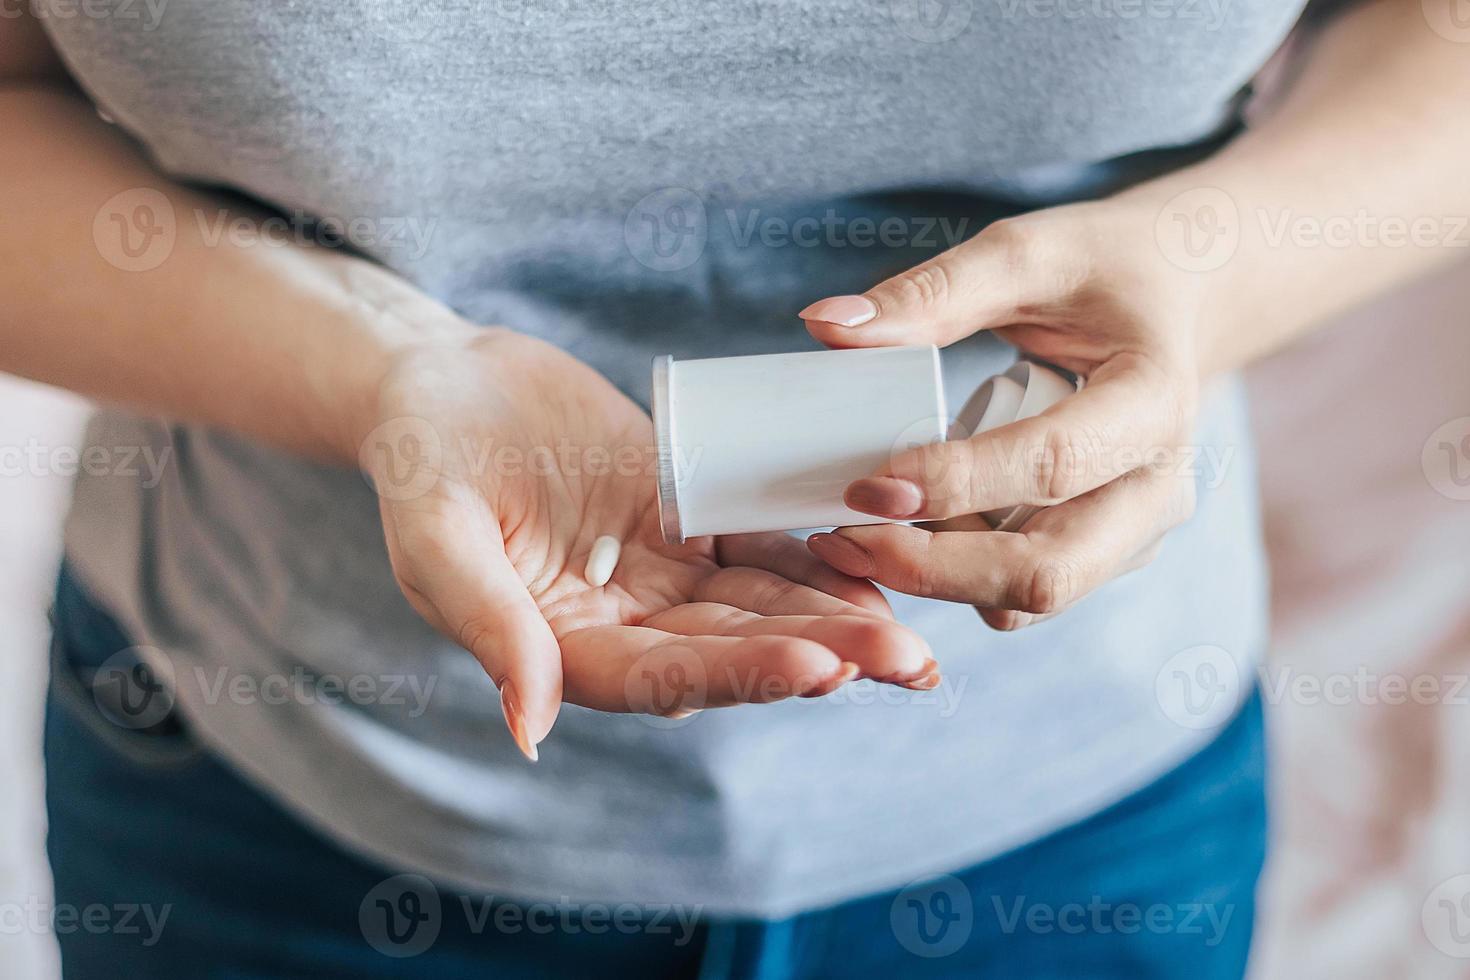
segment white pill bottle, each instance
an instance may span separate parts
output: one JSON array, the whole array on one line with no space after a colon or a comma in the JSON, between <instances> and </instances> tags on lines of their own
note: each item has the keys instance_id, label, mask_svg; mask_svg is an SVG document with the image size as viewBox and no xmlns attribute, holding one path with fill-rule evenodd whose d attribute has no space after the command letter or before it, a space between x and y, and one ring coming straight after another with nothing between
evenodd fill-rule
<instances>
[{"instance_id":1,"label":"white pill bottle","mask_svg":"<svg viewBox=\"0 0 1470 980\"><path fill-rule=\"evenodd\" d=\"M1075 381L1039 364L1021 360L977 389L954 420L950 419L938 349L932 345L790 353L676 361L667 355L654 359L652 397L657 446L660 519L665 539L672 544L703 535L888 523L885 519L851 510L843 501L843 492L851 481L874 474L893 454L951 437L963 437L1039 413L1077 389ZM1017 507L985 516L1001 530L1017 528L1034 511Z\"/></svg>"}]
</instances>

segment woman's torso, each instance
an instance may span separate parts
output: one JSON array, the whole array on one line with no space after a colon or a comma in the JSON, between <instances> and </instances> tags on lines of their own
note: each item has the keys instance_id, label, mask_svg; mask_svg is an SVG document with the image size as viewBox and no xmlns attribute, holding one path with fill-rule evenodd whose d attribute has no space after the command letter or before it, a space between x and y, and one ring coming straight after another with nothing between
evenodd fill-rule
<instances>
[{"instance_id":1,"label":"woman's torso","mask_svg":"<svg viewBox=\"0 0 1470 980\"><path fill-rule=\"evenodd\" d=\"M1240 87L1280 41L1298 10L1270 2L1072 3L1037 0L649 4L346 0L321 6L170 0L157 18L48 17L60 50L108 117L135 134L170 174L255 195L285 214L290 237L317 240L316 218L340 220L356 246L474 318L544 335L645 399L649 359L809 347L795 311L819 296L858 289L968 235L1005 210L994 191L1066 192L1137 168L1088 169L1108 157L1207 140L1229 127ZM898 694L866 684L826 701L705 713L682 724L567 709L533 770L525 767L499 726L496 695L473 661L419 623L393 586L369 490L356 475L307 464L218 433L105 412L88 437L105 446L143 445L169 461L159 477L83 476L68 530L68 554L79 575L140 642L162 650L195 727L224 756L336 837L401 865L510 895L680 902L767 915L838 899L981 858L1080 816L1146 782L1209 736L1167 691L1218 648L1234 660L1237 685L1219 696L1225 708L1242 694L1264 630L1263 586L1244 412L1232 388L1213 399L1201 427L1201 508L1153 566L1107 587L1059 619L1013 636L989 633L969 608L905 598L897 609L930 638L948 676L939 692ZM363 699L251 695L253 680L326 675L362 678ZM1012 356L984 338L948 352L947 375L965 389ZM174 214L209 231L219 215Z\"/></svg>"}]
</instances>

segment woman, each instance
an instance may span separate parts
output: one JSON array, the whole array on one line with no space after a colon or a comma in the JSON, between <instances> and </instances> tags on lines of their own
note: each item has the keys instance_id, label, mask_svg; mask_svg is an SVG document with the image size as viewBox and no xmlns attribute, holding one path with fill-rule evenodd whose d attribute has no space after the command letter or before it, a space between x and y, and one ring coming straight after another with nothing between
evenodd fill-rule
<instances>
[{"instance_id":1,"label":"woman","mask_svg":"<svg viewBox=\"0 0 1470 980\"><path fill-rule=\"evenodd\" d=\"M167 5L37 3L3 21L4 368L99 398L66 537L47 748L58 931L69 976L197 975L1240 976L1265 838L1260 710L1249 679L1264 637L1263 585L1244 411L1228 373L1330 314L1454 254L1441 236L1386 250L1363 235L1330 249L1299 235L1297 217L1450 215L1468 206L1455 113L1470 85L1449 3L1377 0L1327 22L1281 111L1239 136L1240 93L1297 19L1295 5L875 5L838 0L775 5L257 4L175 0ZM752 353L801 347L796 315L828 346L944 343L949 384L966 391L1021 351L1084 375L1085 390L1037 420L896 458L847 492L856 509L927 524L841 529L809 541L769 534L664 547L657 535L644 400L649 356ZM65 928L61 908L141 907L156 928ZM614 581L595 589L580 574L600 534L624 541ZM969 514L1021 503L1049 505L1018 533L997 533Z\"/></svg>"}]
</instances>

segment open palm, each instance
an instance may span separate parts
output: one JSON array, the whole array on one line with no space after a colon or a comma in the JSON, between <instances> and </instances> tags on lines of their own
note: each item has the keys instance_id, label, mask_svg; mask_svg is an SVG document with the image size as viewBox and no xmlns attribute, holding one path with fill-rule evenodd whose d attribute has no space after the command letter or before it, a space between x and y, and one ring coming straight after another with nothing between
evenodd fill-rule
<instances>
[{"instance_id":1,"label":"open palm","mask_svg":"<svg viewBox=\"0 0 1470 980\"><path fill-rule=\"evenodd\" d=\"M549 345L507 331L488 330L462 346L417 354L395 367L382 387L378 426L363 445L362 462L379 489L386 541L400 587L421 616L474 653L501 689L511 730L528 750L545 735L562 700L602 710L671 713L699 708L824 694L857 675L925 687L938 679L923 640L891 619L884 601L872 584L835 573L785 534L747 535L666 545L658 528L651 422L643 411L593 370ZM583 577L589 550L600 535L613 535L624 545L612 580L599 588Z\"/></svg>"}]
</instances>

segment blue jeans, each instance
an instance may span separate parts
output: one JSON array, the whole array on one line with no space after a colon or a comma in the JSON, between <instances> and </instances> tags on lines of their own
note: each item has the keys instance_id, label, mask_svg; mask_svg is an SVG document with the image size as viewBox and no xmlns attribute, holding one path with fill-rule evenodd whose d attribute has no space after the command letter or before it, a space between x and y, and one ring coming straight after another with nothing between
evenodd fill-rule
<instances>
[{"instance_id":1,"label":"blue jeans","mask_svg":"<svg viewBox=\"0 0 1470 980\"><path fill-rule=\"evenodd\" d=\"M456 891L356 856L304 825L203 749L172 713L137 714L144 702L118 697L117 672L146 682L146 670L128 664L128 639L63 570L56 602L52 684L46 723L50 857L56 883L54 917L66 976L75 980L174 978L381 977L723 977L1199 978L1238 978L1244 973L1265 843L1264 742L1258 697L1203 751L1151 785L1076 825L970 868L780 921L710 919L691 909L511 902Z\"/></svg>"}]
</instances>

